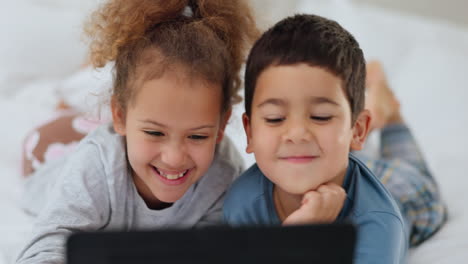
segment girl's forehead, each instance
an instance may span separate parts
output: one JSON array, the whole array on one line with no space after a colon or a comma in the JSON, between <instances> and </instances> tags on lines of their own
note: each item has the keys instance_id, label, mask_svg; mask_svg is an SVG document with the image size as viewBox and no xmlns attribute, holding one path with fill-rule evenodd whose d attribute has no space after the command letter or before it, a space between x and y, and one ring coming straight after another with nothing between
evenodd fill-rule
<instances>
[{"instance_id":1,"label":"girl's forehead","mask_svg":"<svg viewBox=\"0 0 468 264\"><path fill-rule=\"evenodd\" d=\"M215 85L205 82L184 78L181 79L174 76L165 74L160 78L155 79L145 82L134 99L134 103L128 110L132 112L131 116L135 116L138 119L156 119L155 121L167 124L172 124L183 123L191 126L200 123L215 123L220 120L221 112L221 89Z\"/></svg>"},{"instance_id":2,"label":"girl's forehead","mask_svg":"<svg viewBox=\"0 0 468 264\"><path fill-rule=\"evenodd\" d=\"M222 84L214 82L206 78L199 73L185 65L172 63L172 64L164 63L166 62L160 60L161 64L157 63L138 68L135 70L133 81L128 85L128 89L134 89L132 95L132 99L136 99L140 93L144 88L146 89L145 93L151 92L154 93L160 92L163 94L167 94L168 92L184 94L189 94L193 91L189 89L196 89L203 86L208 87L213 90L213 94L222 93ZM173 87L187 88L186 90L182 89L174 89Z\"/></svg>"},{"instance_id":3,"label":"girl's forehead","mask_svg":"<svg viewBox=\"0 0 468 264\"><path fill-rule=\"evenodd\" d=\"M144 52L135 67L133 73L133 86L138 89L142 87L146 82L161 78L169 78L176 82L205 82L218 83L220 87L222 87L219 70L214 70L207 72L204 68L208 67L200 65L194 61L181 61L166 55L156 48L151 48Z\"/></svg>"}]
</instances>

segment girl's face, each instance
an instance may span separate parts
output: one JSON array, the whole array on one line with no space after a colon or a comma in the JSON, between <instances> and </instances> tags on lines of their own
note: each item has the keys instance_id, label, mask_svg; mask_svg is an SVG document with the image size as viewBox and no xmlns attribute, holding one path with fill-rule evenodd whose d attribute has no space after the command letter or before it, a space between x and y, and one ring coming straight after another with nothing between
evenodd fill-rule
<instances>
[{"instance_id":1,"label":"girl's face","mask_svg":"<svg viewBox=\"0 0 468 264\"><path fill-rule=\"evenodd\" d=\"M225 126L230 113L222 116L220 111L222 90L220 86L188 77L181 71L167 71L162 77L144 82L142 86L138 88L136 96L128 105L127 112L123 113L113 101L112 108L115 130L121 135L126 137L127 153L129 162L133 171L133 179L140 194L148 205L153 208L161 207L161 202L172 203L181 198L193 183L200 179L207 171L213 161L216 144L220 142L223 136Z\"/></svg>"}]
</instances>

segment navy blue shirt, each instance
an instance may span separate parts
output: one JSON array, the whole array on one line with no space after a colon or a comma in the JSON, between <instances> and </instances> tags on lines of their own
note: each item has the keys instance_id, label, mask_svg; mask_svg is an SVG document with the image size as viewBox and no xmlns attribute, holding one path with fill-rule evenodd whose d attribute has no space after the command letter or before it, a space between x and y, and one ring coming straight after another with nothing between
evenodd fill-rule
<instances>
[{"instance_id":1,"label":"navy blue shirt","mask_svg":"<svg viewBox=\"0 0 468 264\"><path fill-rule=\"evenodd\" d=\"M350 221L358 228L358 239L356 247L354 262L358 264L365 263L402 263L406 262L408 234L398 207L388 191L366 166L350 153L348 166L343 186L347 195L344 205L336 221ZM234 182L227 194L223 208L225 221L232 226L248 225L282 225L276 211L273 198L273 183L265 177L255 163Z\"/></svg>"}]
</instances>

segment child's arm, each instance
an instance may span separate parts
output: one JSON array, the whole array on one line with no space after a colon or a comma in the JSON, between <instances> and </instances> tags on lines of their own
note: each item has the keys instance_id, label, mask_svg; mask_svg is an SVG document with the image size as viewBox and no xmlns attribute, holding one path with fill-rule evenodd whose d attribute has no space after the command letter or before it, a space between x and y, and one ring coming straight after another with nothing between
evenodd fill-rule
<instances>
[{"instance_id":1,"label":"child's arm","mask_svg":"<svg viewBox=\"0 0 468 264\"><path fill-rule=\"evenodd\" d=\"M313 224L316 223L330 223L334 222L342 209L346 197L346 193L342 187L333 183L328 183L323 185L322 185L315 191L309 191L303 196L302 205L301 207L291 214L283 221L283 225Z\"/></svg>"},{"instance_id":2,"label":"child's arm","mask_svg":"<svg viewBox=\"0 0 468 264\"><path fill-rule=\"evenodd\" d=\"M404 230L404 226L399 217L386 212L370 212L358 217L354 222L358 229L358 238L355 251L354 263L359 264L370 264L375 263L384 264L405 263L406 254L406 250L408 246L408 241Z\"/></svg>"},{"instance_id":3,"label":"child's arm","mask_svg":"<svg viewBox=\"0 0 468 264\"><path fill-rule=\"evenodd\" d=\"M108 223L110 215L110 208L109 193L103 172L102 166L97 158L96 149L85 149L81 148L71 155L67 163L62 166L59 166L52 172L60 174L45 207L41 211L36 220L33 231L33 234L29 241L18 256L17 263L65 263L65 245L66 239L72 232L81 231L98 230L104 227ZM40 177L45 175L41 175L39 172L31 177ZM49 173L52 170L44 170Z\"/></svg>"}]
</instances>

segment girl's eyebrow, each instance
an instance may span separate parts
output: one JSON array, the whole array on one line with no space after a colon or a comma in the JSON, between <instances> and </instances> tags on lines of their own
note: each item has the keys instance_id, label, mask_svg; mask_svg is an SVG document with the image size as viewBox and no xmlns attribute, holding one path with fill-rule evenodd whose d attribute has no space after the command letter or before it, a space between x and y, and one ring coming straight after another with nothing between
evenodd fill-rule
<instances>
[{"instance_id":1,"label":"girl's eyebrow","mask_svg":"<svg viewBox=\"0 0 468 264\"><path fill-rule=\"evenodd\" d=\"M281 99L277 98L269 98L265 100L257 105L257 108L263 107L264 106L270 104L278 106L283 106L287 105L287 102Z\"/></svg>"},{"instance_id":2,"label":"girl's eyebrow","mask_svg":"<svg viewBox=\"0 0 468 264\"><path fill-rule=\"evenodd\" d=\"M149 119L143 119L145 120L140 120L140 122L152 124L158 126L165 128L167 128L167 125L163 124L153 120ZM215 128L215 126L210 124L206 125L202 125L197 127L191 128L188 130L198 130L208 128Z\"/></svg>"},{"instance_id":3,"label":"girl's eyebrow","mask_svg":"<svg viewBox=\"0 0 468 264\"><path fill-rule=\"evenodd\" d=\"M167 127L167 126L163 124L153 120L149 119L145 119L143 120L139 120L140 122L147 123L162 127Z\"/></svg>"},{"instance_id":4,"label":"girl's eyebrow","mask_svg":"<svg viewBox=\"0 0 468 264\"><path fill-rule=\"evenodd\" d=\"M215 128L215 126L213 125L203 125L201 126L189 129L190 130L199 130L207 128Z\"/></svg>"}]
</instances>

